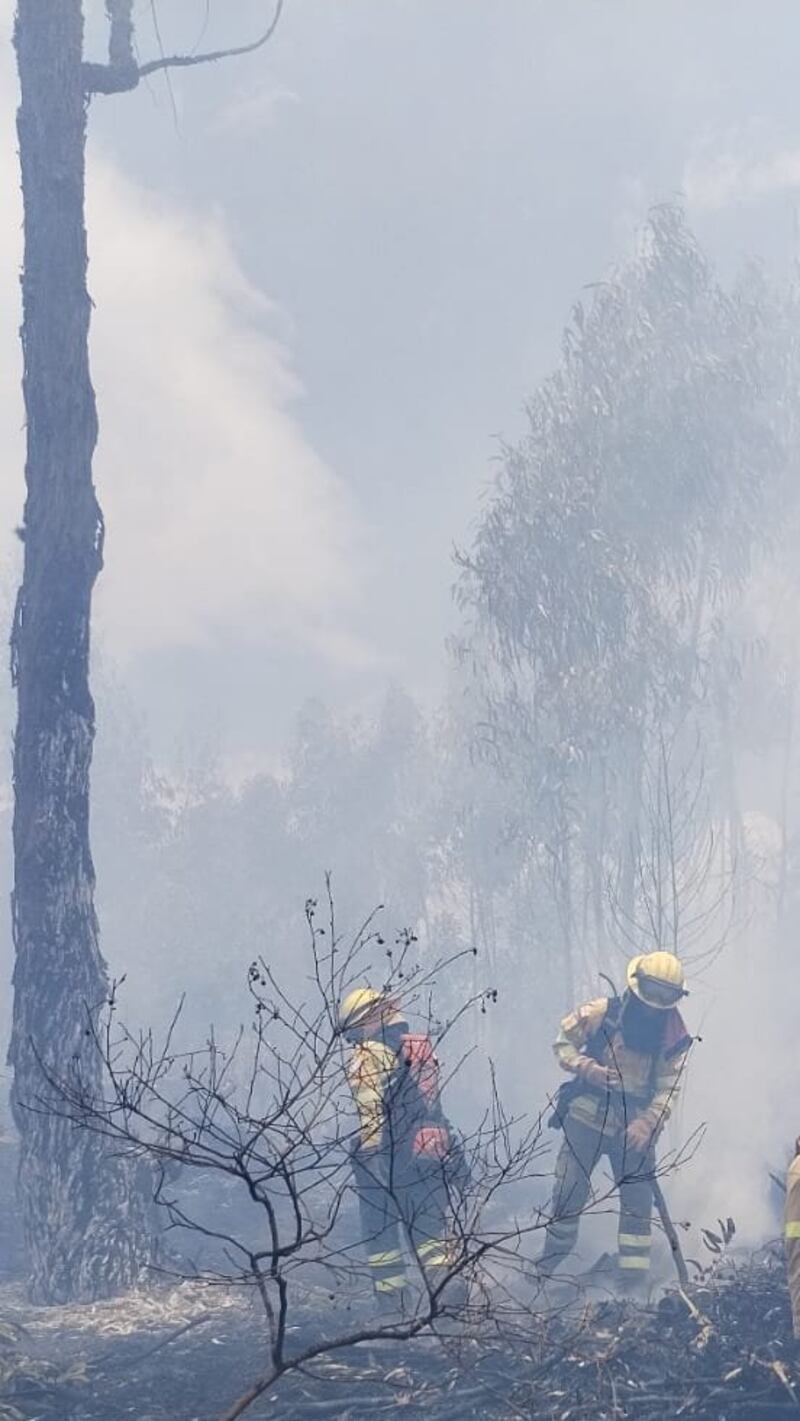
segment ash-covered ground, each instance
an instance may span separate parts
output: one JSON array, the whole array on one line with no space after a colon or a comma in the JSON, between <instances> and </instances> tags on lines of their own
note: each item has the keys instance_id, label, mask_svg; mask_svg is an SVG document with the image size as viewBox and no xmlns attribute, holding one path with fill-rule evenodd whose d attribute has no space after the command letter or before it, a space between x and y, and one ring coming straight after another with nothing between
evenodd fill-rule
<instances>
[{"instance_id":1,"label":"ash-covered ground","mask_svg":"<svg viewBox=\"0 0 800 1421\"><path fill-rule=\"evenodd\" d=\"M527 1333L520 1327L514 1339L449 1336L408 1343L363 1344L313 1362L300 1373L285 1376L246 1413L255 1421L316 1421L387 1415L397 1410L432 1421L532 1417L553 1421L694 1417L757 1421L800 1409L800 1367L794 1359L782 1261L776 1252L721 1260L684 1291L671 1290L647 1306L593 1294L538 1316ZM216 1421L262 1369L265 1348L262 1320L250 1295L185 1283L94 1305L39 1309L27 1305L19 1283L0 1288L0 1421ZM295 1316L293 1346L305 1345L330 1324L331 1305L309 1295ZM337 1315L347 1303L337 1299Z\"/></svg>"}]
</instances>

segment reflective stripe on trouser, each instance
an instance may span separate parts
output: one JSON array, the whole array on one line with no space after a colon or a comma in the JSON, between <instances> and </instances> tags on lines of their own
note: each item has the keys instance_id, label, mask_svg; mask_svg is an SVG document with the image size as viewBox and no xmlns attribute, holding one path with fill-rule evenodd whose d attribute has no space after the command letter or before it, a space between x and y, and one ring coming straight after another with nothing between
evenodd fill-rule
<instances>
[{"instance_id":1,"label":"reflective stripe on trouser","mask_svg":"<svg viewBox=\"0 0 800 1421\"><path fill-rule=\"evenodd\" d=\"M788 1285L790 1298L794 1336L800 1339L800 1155L792 1161L787 1174L785 1212L785 1249Z\"/></svg>"},{"instance_id":2,"label":"reflective stripe on trouser","mask_svg":"<svg viewBox=\"0 0 800 1421\"><path fill-rule=\"evenodd\" d=\"M375 1291L381 1293L387 1293L398 1292L408 1285L408 1280L405 1273L403 1257L399 1249L393 1249L368 1254L367 1261Z\"/></svg>"},{"instance_id":3,"label":"reflective stripe on trouser","mask_svg":"<svg viewBox=\"0 0 800 1421\"><path fill-rule=\"evenodd\" d=\"M624 1271L646 1271L650 1268L651 1234L633 1234L620 1231L618 1238L618 1267Z\"/></svg>"},{"instance_id":4,"label":"reflective stripe on trouser","mask_svg":"<svg viewBox=\"0 0 800 1421\"><path fill-rule=\"evenodd\" d=\"M458 1239L428 1239L416 1244L417 1257L428 1287L437 1292L443 1305L449 1309L457 1311L467 1305L469 1298L469 1288L467 1280L459 1266L463 1261L463 1249Z\"/></svg>"},{"instance_id":5,"label":"reflective stripe on trouser","mask_svg":"<svg viewBox=\"0 0 800 1421\"><path fill-rule=\"evenodd\" d=\"M457 1242L446 1239L429 1239L417 1244L417 1255L424 1272L451 1269L459 1262L460 1250Z\"/></svg>"}]
</instances>

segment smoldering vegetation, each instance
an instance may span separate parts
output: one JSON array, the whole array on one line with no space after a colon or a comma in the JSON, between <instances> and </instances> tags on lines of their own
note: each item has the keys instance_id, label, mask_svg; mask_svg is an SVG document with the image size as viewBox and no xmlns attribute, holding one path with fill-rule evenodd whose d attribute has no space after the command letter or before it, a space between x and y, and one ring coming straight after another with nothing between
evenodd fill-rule
<instances>
[{"instance_id":1,"label":"smoldering vegetation","mask_svg":"<svg viewBox=\"0 0 800 1421\"><path fill-rule=\"evenodd\" d=\"M428 1337L411 1348L388 1341L320 1357L314 1366L286 1376L250 1413L255 1416L346 1418L396 1413L435 1419L534 1416L552 1421L673 1416L764 1418L796 1410L796 1372L787 1344L790 1325L779 1257L768 1255L710 1266L685 1293L669 1291L647 1309L607 1295L585 1296L579 1309L542 1311L524 1339ZM220 1415L263 1345L263 1321L242 1296L187 1283L86 1308L31 1309L19 1290L4 1289L0 1319L0 1369L3 1421L36 1416L45 1421L106 1421L111 1415L149 1421ZM321 1299L311 1295L298 1307L294 1326L306 1341L321 1332Z\"/></svg>"},{"instance_id":2,"label":"smoldering vegetation","mask_svg":"<svg viewBox=\"0 0 800 1421\"><path fill-rule=\"evenodd\" d=\"M366 1342L311 1361L253 1401L252 1416L354 1416L405 1407L411 1416L763 1416L799 1404L780 1252L755 1253L779 1233L779 1177L795 1134L798 894L797 664L800 312L796 286L777 287L754 265L723 288L676 207L653 211L637 254L572 311L557 371L530 397L524 438L504 448L470 545L457 553L454 626L445 703L423 708L400 686L355 718L307 704L279 769L233 784L215 753L187 745L180 765L155 764L137 710L109 668L101 666L93 828L104 952L121 985L114 1009L133 1031L165 1032L182 997L173 1055L209 1047L224 1057L253 1023L248 971L259 962L296 1004L313 990L304 906L330 870L336 918L349 934L378 911L360 971L396 984L398 946L411 975L446 961L423 1005L445 1036L448 1109L466 1135L479 1130L492 1101L503 1102L498 1136L535 1134L506 1199L487 1198L491 1228L516 1234L511 1274L489 1270L482 1296L515 1300L468 1316L458 1335ZM682 1107L669 1127L664 1181L690 1271L690 1286L676 1289L663 1239L650 1304L623 1304L586 1274L613 1224L608 1195L586 1220L567 1298L522 1289L535 1249L519 1243L548 1196L554 1150L543 1120L557 1082L549 1048L560 1015L621 981L628 956L658 946L678 951L690 977L687 1023L696 1035ZM212 1278L194 1230L135 1298L95 1310L29 1311L11 1280L0 1302L9 1330L9 1417L217 1416L261 1365L266 1324L241 1278ZM363 1318L367 1301L315 1273L312 1253L299 1256L289 1323L292 1343L325 1336L333 1300ZM242 1175L196 1171L177 1207L240 1232L251 1203ZM232 1067L232 1091L248 1091ZM717 1232L731 1215L737 1232Z\"/></svg>"}]
</instances>

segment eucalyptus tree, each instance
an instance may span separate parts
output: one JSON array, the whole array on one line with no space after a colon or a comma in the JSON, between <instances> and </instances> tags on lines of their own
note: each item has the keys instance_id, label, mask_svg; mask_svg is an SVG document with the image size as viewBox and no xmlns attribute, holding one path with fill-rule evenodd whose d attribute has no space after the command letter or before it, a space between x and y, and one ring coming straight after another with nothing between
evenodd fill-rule
<instances>
[{"instance_id":1,"label":"eucalyptus tree","mask_svg":"<svg viewBox=\"0 0 800 1421\"><path fill-rule=\"evenodd\" d=\"M83 55L83 0L18 0L15 39L21 94L18 129L24 211L23 319L22 332L27 443L23 573L12 632L12 670L18 696L18 719L14 750L14 862L13 929L16 954L14 1012L10 1059L14 1072L13 1107L20 1138L20 1192L34 1297L51 1301L99 1294L135 1280L151 1255L146 1200L119 1162L109 1160L91 1135L75 1133L48 1111L42 1063L77 1058L93 1017L107 995L107 973L99 948L89 834L89 778L94 732L94 708L89 686L89 639L92 590L103 558L103 519L91 477L98 419L88 360L89 316L84 195L86 116L94 95L135 89L142 77L157 70L223 58L222 54L165 57L140 65L134 54L134 0L105 0L110 32L108 64L87 63ZM280 11L279 7L267 32L250 49L268 40Z\"/></svg>"},{"instance_id":2,"label":"eucalyptus tree","mask_svg":"<svg viewBox=\"0 0 800 1421\"><path fill-rule=\"evenodd\" d=\"M787 393L772 335L774 304L764 284L753 277L724 292L676 206L653 211L638 254L572 312L559 368L530 398L523 440L503 450L500 472L471 550L459 555L458 601L465 617L459 649L479 684L481 743L516 790L518 829L558 914L565 997L573 990L573 976L595 971L607 930L603 888L612 872L627 913L632 905L634 862L630 851L640 810L642 769L655 737L673 738L684 723L719 716L730 669L724 623L780 513L780 492L786 488L787 448L773 417L774 400Z\"/></svg>"}]
</instances>

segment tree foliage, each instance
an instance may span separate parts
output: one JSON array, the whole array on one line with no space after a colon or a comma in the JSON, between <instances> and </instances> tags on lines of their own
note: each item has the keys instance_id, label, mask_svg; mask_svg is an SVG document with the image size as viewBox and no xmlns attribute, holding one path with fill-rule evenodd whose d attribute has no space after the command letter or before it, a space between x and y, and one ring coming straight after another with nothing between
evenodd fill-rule
<instances>
[{"instance_id":1,"label":"tree foliage","mask_svg":"<svg viewBox=\"0 0 800 1421\"><path fill-rule=\"evenodd\" d=\"M493 758L512 786L523 859L546 869L537 876L557 907L563 955L576 956L575 935L594 941L587 966L607 953L604 893L610 873L622 886L628 914L636 907L632 840L640 839L642 775L663 737L692 744L701 733L719 762L744 661L735 621L787 515L795 463L791 410L797 381L795 294L775 294L756 270L747 272L730 292L723 289L677 208L669 205L652 212L638 254L573 310L559 368L528 401L525 437L502 450L501 467L471 550L460 554L457 597L464 621L458 651L471 672L476 747ZM716 779L718 812L731 813L732 790L720 762Z\"/></svg>"}]
</instances>

